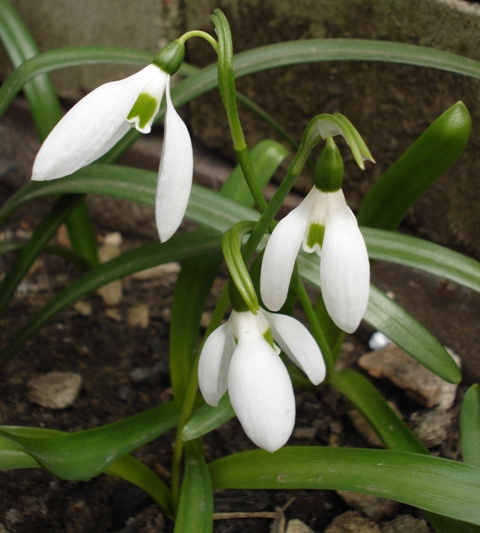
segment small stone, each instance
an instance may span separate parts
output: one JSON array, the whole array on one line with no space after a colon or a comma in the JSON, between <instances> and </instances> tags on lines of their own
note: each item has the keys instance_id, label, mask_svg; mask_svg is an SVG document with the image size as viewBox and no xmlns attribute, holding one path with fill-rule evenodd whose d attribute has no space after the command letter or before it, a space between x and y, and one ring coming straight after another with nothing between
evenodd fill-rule
<instances>
[{"instance_id":1,"label":"small stone","mask_svg":"<svg viewBox=\"0 0 480 533\"><path fill-rule=\"evenodd\" d=\"M118 279L111 282L103 286L96 290L96 293L101 296L105 304L109 306L117 305L122 300L123 294L123 287L122 280ZM110 244L104 244L99 248L98 253L99 259L101 263L104 263L119 256L121 252L118 246L114 246Z\"/></svg>"},{"instance_id":2,"label":"small stone","mask_svg":"<svg viewBox=\"0 0 480 533\"><path fill-rule=\"evenodd\" d=\"M6 511L5 516L6 521L12 525L18 524L23 522L24 518L20 512L15 508L11 508Z\"/></svg>"},{"instance_id":3,"label":"small stone","mask_svg":"<svg viewBox=\"0 0 480 533\"><path fill-rule=\"evenodd\" d=\"M399 510L400 506L398 502L391 500L366 494L347 491L336 491L339 496L350 506L356 510L367 516L375 522L379 522L386 518L390 518L396 514Z\"/></svg>"},{"instance_id":4,"label":"small stone","mask_svg":"<svg viewBox=\"0 0 480 533\"><path fill-rule=\"evenodd\" d=\"M300 520L298 519L292 519L288 521L287 527L285 533L314 533L314 532L310 527Z\"/></svg>"},{"instance_id":5,"label":"small stone","mask_svg":"<svg viewBox=\"0 0 480 533\"><path fill-rule=\"evenodd\" d=\"M78 396L82 385L82 379L80 375L70 372L52 372L38 377L33 378L28 382L29 392L28 396L30 401L44 407L52 409L64 409L72 405Z\"/></svg>"},{"instance_id":6,"label":"small stone","mask_svg":"<svg viewBox=\"0 0 480 533\"><path fill-rule=\"evenodd\" d=\"M381 533L380 528L369 519L362 517L357 511L349 511L337 517L336 517L326 529L324 533Z\"/></svg>"},{"instance_id":7,"label":"small stone","mask_svg":"<svg viewBox=\"0 0 480 533\"><path fill-rule=\"evenodd\" d=\"M171 262L173 263L168 263L149 268L135 273L131 275L132 278L138 280L148 280L161 278L173 274L178 274L181 268L179 262Z\"/></svg>"},{"instance_id":8,"label":"small stone","mask_svg":"<svg viewBox=\"0 0 480 533\"><path fill-rule=\"evenodd\" d=\"M148 328L150 316L149 307L147 304L140 304L133 307L128 308L127 323L135 328L137 326L143 329Z\"/></svg>"},{"instance_id":9,"label":"small stone","mask_svg":"<svg viewBox=\"0 0 480 533\"><path fill-rule=\"evenodd\" d=\"M429 529L425 520L415 518L409 515L402 515L389 522L386 523L381 526L381 533L429 533L430 529Z\"/></svg>"},{"instance_id":10,"label":"small stone","mask_svg":"<svg viewBox=\"0 0 480 533\"><path fill-rule=\"evenodd\" d=\"M105 236L103 240L103 244L106 245L112 246L118 248L120 247L123 241L122 233L118 232L113 232L106 235Z\"/></svg>"},{"instance_id":11,"label":"small stone","mask_svg":"<svg viewBox=\"0 0 480 533\"><path fill-rule=\"evenodd\" d=\"M360 357L358 364L372 376L376 378L387 378L398 387L405 391L407 395L411 397L419 403L429 408L436 406L446 410L453 405L457 386L446 382L416 361L396 345L392 344L382 349L371 352ZM459 358L455 355L454 359L459 363Z\"/></svg>"},{"instance_id":12,"label":"small stone","mask_svg":"<svg viewBox=\"0 0 480 533\"><path fill-rule=\"evenodd\" d=\"M448 429L451 423L454 414L440 410L433 410L431 411L413 413L411 417L411 422L415 425L414 432L419 439L429 448L440 445L448 439Z\"/></svg>"},{"instance_id":13,"label":"small stone","mask_svg":"<svg viewBox=\"0 0 480 533\"><path fill-rule=\"evenodd\" d=\"M84 300L80 300L74 304L74 308L83 316L89 316L93 313L93 309L92 305L88 302Z\"/></svg>"},{"instance_id":14,"label":"small stone","mask_svg":"<svg viewBox=\"0 0 480 533\"><path fill-rule=\"evenodd\" d=\"M126 385L120 385L117 390L116 393L117 397L123 401L127 402L131 396L132 392L130 388Z\"/></svg>"},{"instance_id":15,"label":"small stone","mask_svg":"<svg viewBox=\"0 0 480 533\"><path fill-rule=\"evenodd\" d=\"M9 533L4 524L0 522L0 533Z\"/></svg>"},{"instance_id":16,"label":"small stone","mask_svg":"<svg viewBox=\"0 0 480 533\"><path fill-rule=\"evenodd\" d=\"M110 309L106 309L105 313L107 317L114 321L119 322L121 322L123 319L121 312L119 308L108 308Z\"/></svg>"},{"instance_id":17,"label":"small stone","mask_svg":"<svg viewBox=\"0 0 480 533\"><path fill-rule=\"evenodd\" d=\"M66 247L71 247L71 242L69 236L68 231L65 225L61 225L58 229L56 233L56 240L58 245Z\"/></svg>"},{"instance_id":18,"label":"small stone","mask_svg":"<svg viewBox=\"0 0 480 533\"><path fill-rule=\"evenodd\" d=\"M293 437L299 439L310 441L313 441L317 432L316 428L305 427L307 428L298 428L294 429L293 433Z\"/></svg>"},{"instance_id":19,"label":"small stone","mask_svg":"<svg viewBox=\"0 0 480 533\"><path fill-rule=\"evenodd\" d=\"M135 385L145 384L150 385L155 385L159 383L159 377L158 373L154 367L138 367L130 372L130 377L132 381Z\"/></svg>"},{"instance_id":20,"label":"small stone","mask_svg":"<svg viewBox=\"0 0 480 533\"><path fill-rule=\"evenodd\" d=\"M123 297L123 287L122 280L118 279L120 280L115 280L97 289L96 292L103 300L105 304L109 306L113 306L119 304Z\"/></svg>"}]
</instances>

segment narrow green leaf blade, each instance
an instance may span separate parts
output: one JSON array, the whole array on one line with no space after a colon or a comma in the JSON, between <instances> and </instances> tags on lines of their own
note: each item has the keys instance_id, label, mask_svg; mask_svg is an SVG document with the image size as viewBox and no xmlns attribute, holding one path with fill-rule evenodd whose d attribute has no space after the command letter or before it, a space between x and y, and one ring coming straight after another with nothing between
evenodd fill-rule
<instances>
[{"instance_id":1,"label":"narrow green leaf blade","mask_svg":"<svg viewBox=\"0 0 480 533\"><path fill-rule=\"evenodd\" d=\"M333 373L331 382L339 391L351 401L356 408L360 411L383 442L386 447L393 450L428 454L426 447L421 443L387 403L378 390L363 376L352 369Z\"/></svg>"},{"instance_id":2,"label":"narrow green leaf blade","mask_svg":"<svg viewBox=\"0 0 480 533\"><path fill-rule=\"evenodd\" d=\"M404 217L411 206L431 184L436 179L452 165L463 151L470 135L471 127L471 119L468 111L462 102L458 102L446 111L434 122L430 126L405 153L401 158L388 169L369 190L362 203L357 216L359 224L378 228L394 230Z\"/></svg>"},{"instance_id":3,"label":"narrow green leaf blade","mask_svg":"<svg viewBox=\"0 0 480 533\"><path fill-rule=\"evenodd\" d=\"M213 488L258 489L323 489L355 491L391 499L429 511L475 524L480 524L480 514L478 510L478 496L480 489L480 469L454 461L418 454L386 450L348 449L320 447L286 447L272 454L259 449L229 456L215 461L209 465Z\"/></svg>"},{"instance_id":4,"label":"narrow green leaf blade","mask_svg":"<svg viewBox=\"0 0 480 533\"><path fill-rule=\"evenodd\" d=\"M130 455L126 455L106 468L105 473L109 474L132 483L145 491L159 506L163 513L170 517L174 516L173 507L173 503L170 491L163 481L148 467Z\"/></svg>"},{"instance_id":5,"label":"narrow green leaf blade","mask_svg":"<svg viewBox=\"0 0 480 533\"><path fill-rule=\"evenodd\" d=\"M50 433L34 428L20 428L5 426L0 426L0 436L13 442L20 450L29 455L46 470L59 478L73 480L84 480L98 475L118 459L159 436L174 427L178 422L181 405L174 402L170 402L112 424L74 433L64 433L60 432Z\"/></svg>"},{"instance_id":6,"label":"narrow green leaf blade","mask_svg":"<svg viewBox=\"0 0 480 533\"><path fill-rule=\"evenodd\" d=\"M209 471L206 464L203 456L203 452L196 442L193 441L186 444L185 472L181 490L179 504L175 526L174 533L211 533L213 526L213 494Z\"/></svg>"},{"instance_id":7,"label":"narrow green leaf blade","mask_svg":"<svg viewBox=\"0 0 480 533\"><path fill-rule=\"evenodd\" d=\"M363 227L362 232L366 241L369 257L373 259L386 261L423 270L432 274L443 277L476 291L480 293L480 262L437 244L417 238L393 232Z\"/></svg>"},{"instance_id":8,"label":"narrow green leaf blade","mask_svg":"<svg viewBox=\"0 0 480 533\"><path fill-rule=\"evenodd\" d=\"M83 199L81 195L66 195L58 200L36 229L29 240L23 247L3 279L0 283L0 316L2 315L11 299L17 287L32 265L35 260L53 236L59 227L68 217Z\"/></svg>"},{"instance_id":9,"label":"narrow green leaf blade","mask_svg":"<svg viewBox=\"0 0 480 533\"><path fill-rule=\"evenodd\" d=\"M473 466L480 467L480 386L476 384L468 388L462 403L460 424L461 428L462 447L464 462Z\"/></svg>"},{"instance_id":10,"label":"narrow green leaf blade","mask_svg":"<svg viewBox=\"0 0 480 533\"><path fill-rule=\"evenodd\" d=\"M213 407L206 404L202 405L183 428L181 436L183 441L189 441L200 437L215 429L234 417L235 415L233 408L230 401L228 393L226 393L221 399L217 407Z\"/></svg>"}]
</instances>

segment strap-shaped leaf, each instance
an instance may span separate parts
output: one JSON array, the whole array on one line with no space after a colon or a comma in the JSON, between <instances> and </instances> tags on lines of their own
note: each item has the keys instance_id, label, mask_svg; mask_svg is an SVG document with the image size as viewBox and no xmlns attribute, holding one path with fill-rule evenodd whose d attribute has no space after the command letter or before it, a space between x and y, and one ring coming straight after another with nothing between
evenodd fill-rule
<instances>
[{"instance_id":1,"label":"strap-shaped leaf","mask_svg":"<svg viewBox=\"0 0 480 533\"><path fill-rule=\"evenodd\" d=\"M18 449L28 454L46 470L59 478L73 480L83 480L96 476L121 457L127 454L157 437L176 426L180 412L181 404L174 402L169 402L139 414L108 425L73 433L52 432L47 433L31 428L0 426L0 436L13 442Z\"/></svg>"},{"instance_id":2,"label":"strap-shaped leaf","mask_svg":"<svg viewBox=\"0 0 480 533\"><path fill-rule=\"evenodd\" d=\"M204 458L203 451L198 442L192 441L186 444L185 472L181 490L179 504L177 512L177 518L174 529L175 533L211 533L213 526L213 494L209 471Z\"/></svg>"},{"instance_id":3,"label":"strap-shaped leaf","mask_svg":"<svg viewBox=\"0 0 480 533\"><path fill-rule=\"evenodd\" d=\"M357 216L359 224L384 229L395 230L406 214L408 210L427 188L453 164L463 151L469 138L471 129L471 119L468 111L462 102L458 102L451 107L435 120L417 140L377 181L370 189L362 202Z\"/></svg>"},{"instance_id":4,"label":"strap-shaped leaf","mask_svg":"<svg viewBox=\"0 0 480 533\"><path fill-rule=\"evenodd\" d=\"M355 491L391 499L429 511L475 524L480 524L480 515L478 511L478 496L480 489L480 469L454 461L424 455L386 450L349 449L321 447L285 447L272 454L259 449L228 456L209 464L213 488L258 489L326 489Z\"/></svg>"},{"instance_id":5,"label":"strap-shaped leaf","mask_svg":"<svg viewBox=\"0 0 480 533\"><path fill-rule=\"evenodd\" d=\"M480 386L476 383L468 389L462 402L461 415L461 427L462 447L464 462L473 466L480 467Z\"/></svg>"}]
</instances>

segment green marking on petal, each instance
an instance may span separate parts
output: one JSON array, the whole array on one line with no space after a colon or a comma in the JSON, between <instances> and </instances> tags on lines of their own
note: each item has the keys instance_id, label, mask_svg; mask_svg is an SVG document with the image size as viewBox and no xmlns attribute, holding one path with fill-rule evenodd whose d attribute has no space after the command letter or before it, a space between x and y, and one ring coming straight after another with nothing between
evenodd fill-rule
<instances>
[{"instance_id":1,"label":"green marking on petal","mask_svg":"<svg viewBox=\"0 0 480 533\"><path fill-rule=\"evenodd\" d=\"M127 121L135 123L135 127L141 132L149 122L153 119L156 112L158 101L150 95L146 93L141 93L138 97L127 117Z\"/></svg>"},{"instance_id":2,"label":"green marking on petal","mask_svg":"<svg viewBox=\"0 0 480 533\"><path fill-rule=\"evenodd\" d=\"M269 328L264 332L263 336L268 343L275 349L274 339L273 338L273 334L270 328Z\"/></svg>"},{"instance_id":3,"label":"green marking on petal","mask_svg":"<svg viewBox=\"0 0 480 533\"><path fill-rule=\"evenodd\" d=\"M325 231L325 226L315 223L313 223L309 226L307 242L308 247L313 249L317 243L322 248Z\"/></svg>"}]
</instances>

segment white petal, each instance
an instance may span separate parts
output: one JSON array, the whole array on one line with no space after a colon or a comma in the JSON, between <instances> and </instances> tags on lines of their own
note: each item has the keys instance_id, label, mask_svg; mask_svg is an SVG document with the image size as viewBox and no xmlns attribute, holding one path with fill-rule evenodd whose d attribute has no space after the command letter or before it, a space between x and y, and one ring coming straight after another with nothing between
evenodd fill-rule
<instances>
[{"instance_id":1,"label":"white petal","mask_svg":"<svg viewBox=\"0 0 480 533\"><path fill-rule=\"evenodd\" d=\"M269 309L277 312L283 305L287 297L289 285L298 251L303 240L308 221L312 197L310 192L300 205L283 218L275 228L267 243L262 263L260 284L262 300Z\"/></svg>"},{"instance_id":2,"label":"white petal","mask_svg":"<svg viewBox=\"0 0 480 533\"><path fill-rule=\"evenodd\" d=\"M329 215L324 238L320 268L320 284L327 311L336 325L348 333L355 331L364 315L368 304L370 271L369 261L364 238L360 231L355 217L346 204L342 190L330 194Z\"/></svg>"},{"instance_id":3,"label":"white petal","mask_svg":"<svg viewBox=\"0 0 480 533\"><path fill-rule=\"evenodd\" d=\"M239 319L237 323L238 343L231 361L228 376L228 388L232 405L239 420L248 437L258 446L272 452L284 445L290 436L294 426L295 416L295 401L292 387L288 373L284 365L271 346L264 338L256 323L256 317L250 313L238 313Z\"/></svg>"},{"instance_id":4,"label":"white petal","mask_svg":"<svg viewBox=\"0 0 480 533\"><path fill-rule=\"evenodd\" d=\"M166 100L165 135L157 187L156 204L156 222L161 242L167 241L177 230L182 220L186 210L192 185L193 169L193 151L190 136L187 128L175 110L171 101L169 88L170 80L167 81Z\"/></svg>"},{"instance_id":5,"label":"white petal","mask_svg":"<svg viewBox=\"0 0 480 533\"><path fill-rule=\"evenodd\" d=\"M208 404L212 406L217 406L220 400L227 390L228 378L228 370L230 362L235 346L231 330L231 323L230 321L213 331L207 339L203 347L200 357L198 371L199 386L203 397Z\"/></svg>"},{"instance_id":6,"label":"white petal","mask_svg":"<svg viewBox=\"0 0 480 533\"><path fill-rule=\"evenodd\" d=\"M269 313L264 311L270 325L275 341L295 364L303 370L313 384L318 385L325 379L326 370L324 360L317 343L306 327L297 320L292 317L285 315Z\"/></svg>"},{"instance_id":7,"label":"white petal","mask_svg":"<svg viewBox=\"0 0 480 533\"><path fill-rule=\"evenodd\" d=\"M125 79L105 84L94 90L77 103L61 120L43 143L34 163L32 179L39 181L55 179L68 175L98 159L108 151L131 127L126 123L126 118L143 86L160 70L152 64L137 73Z\"/></svg>"}]
</instances>

